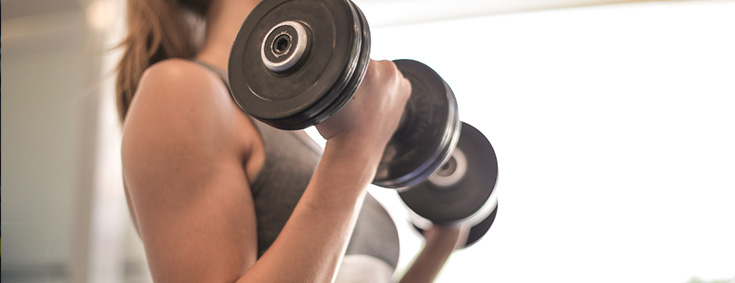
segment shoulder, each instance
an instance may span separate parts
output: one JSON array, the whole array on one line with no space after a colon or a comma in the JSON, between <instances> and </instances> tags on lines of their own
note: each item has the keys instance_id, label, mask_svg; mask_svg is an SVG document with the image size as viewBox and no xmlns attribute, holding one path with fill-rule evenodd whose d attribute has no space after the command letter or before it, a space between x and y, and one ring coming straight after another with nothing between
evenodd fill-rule
<instances>
[{"instance_id":1,"label":"shoulder","mask_svg":"<svg viewBox=\"0 0 735 283\"><path fill-rule=\"evenodd\" d=\"M235 151L240 151L252 141L253 136L242 136L242 132L253 133L247 129L252 127L246 115L237 107L220 78L213 72L196 63L180 59L169 59L150 66L143 74L126 117L123 128L123 154L142 151L155 152L168 152L195 147L199 150L231 148Z\"/></svg>"},{"instance_id":2,"label":"shoulder","mask_svg":"<svg viewBox=\"0 0 735 283\"><path fill-rule=\"evenodd\" d=\"M143 74L127 115L126 125L143 116L147 119L157 118L170 123L179 120L186 120L194 126L201 122L205 122L215 119L233 118L228 116L243 115L232 99L226 87L218 75L202 66L190 61L179 59L169 59L150 66ZM154 119L147 122L155 122Z\"/></svg>"},{"instance_id":3,"label":"shoulder","mask_svg":"<svg viewBox=\"0 0 735 283\"><path fill-rule=\"evenodd\" d=\"M138 100L138 98L148 99L152 96L156 99L171 99L184 103L196 101L197 102L205 102L223 98L229 99L228 95L224 95L227 91L222 82L217 75L200 65L190 61L181 59L168 59L155 64L146 69L141 77L140 82L134 100Z\"/></svg>"},{"instance_id":4,"label":"shoulder","mask_svg":"<svg viewBox=\"0 0 735 283\"><path fill-rule=\"evenodd\" d=\"M200 79L190 82L193 83L204 81L206 77L215 75L210 71L197 63L184 59L174 58L161 61L150 66L145 70L141 78L141 83L145 81L153 81L161 79L168 81L186 79Z\"/></svg>"}]
</instances>

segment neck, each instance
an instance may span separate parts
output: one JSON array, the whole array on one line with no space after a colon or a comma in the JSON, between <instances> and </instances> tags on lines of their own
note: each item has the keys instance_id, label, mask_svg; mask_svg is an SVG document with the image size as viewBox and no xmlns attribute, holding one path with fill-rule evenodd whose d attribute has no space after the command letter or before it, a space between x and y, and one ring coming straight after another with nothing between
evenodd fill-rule
<instances>
[{"instance_id":1,"label":"neck","mask_svg":"<svg viewBox=\"0 0 735 283\"><path fill-rule=\"evenodd\" d=\"M207 16L207 20L206 37L202 49L196 56L197 60L203 61L220 69L226 71L227 69L230 52L231 47L242 24L247 16L260 1L258 0L219 0L212 3Z\"/></svg>"}]
</instances>

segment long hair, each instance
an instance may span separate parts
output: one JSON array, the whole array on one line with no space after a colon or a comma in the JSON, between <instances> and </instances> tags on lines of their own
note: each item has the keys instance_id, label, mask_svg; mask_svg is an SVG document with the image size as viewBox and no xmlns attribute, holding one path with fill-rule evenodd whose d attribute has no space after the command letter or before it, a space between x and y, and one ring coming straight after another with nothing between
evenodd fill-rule
<instances>
[{"instance_id":1,"label":"long hair","mask_svg":"<svg viewBox=\"0 0 735 283\"><path fill-rule=\"evenodd\" d=\"M195 55L202 39L195 25L200 25L203 31L204 20L210 5L208 0L127 0L127 35L120 45L123 49L123 54L117 68L118 73L116 83L117 106L120 122L124 120L143 73L148 67L160 61L171 58L191 58Z\"/></svg>"}]
</instances>

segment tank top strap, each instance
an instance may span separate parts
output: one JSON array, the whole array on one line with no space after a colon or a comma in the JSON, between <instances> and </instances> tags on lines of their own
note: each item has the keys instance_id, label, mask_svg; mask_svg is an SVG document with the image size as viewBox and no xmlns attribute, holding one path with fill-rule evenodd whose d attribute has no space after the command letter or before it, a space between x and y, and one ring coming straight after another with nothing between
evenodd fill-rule
<instances>
[{"instance_id":1,"label":"tank top strap","mask_svg":"<svg viewBox=\"0 0 735 283\"><path fill-rule=\"evenodd\" d=\"M225 86L226 86L229 93L232 94L227 73L225 71L218 68L210 64L197 60L191 60L192 62L204 67L217 74L220 78Z\"/></svg>"}]
</instances>

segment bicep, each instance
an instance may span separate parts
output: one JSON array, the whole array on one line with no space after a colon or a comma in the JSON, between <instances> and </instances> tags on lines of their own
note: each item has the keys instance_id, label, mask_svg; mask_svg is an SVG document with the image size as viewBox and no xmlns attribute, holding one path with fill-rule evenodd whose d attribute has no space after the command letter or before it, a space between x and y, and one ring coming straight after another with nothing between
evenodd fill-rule
<instances>
[{"instance_id":1,"label":"bicep","mask_svg":"<svg viewBox=\"0 0 735 283\"><path fill-rule=\"evenodd\" d=\"M245 177L241 167L225 163L208 166L210 172L200 178L186 178L189 183L173 181L170 179L182 178L181 173L160 172L156 180L132 186L131 195L141 236L143 240L152 274L156 281L167 282L233 282L255 263L257 250L257 239L254 208Z\"/></svg>"},{"instance_id":2,"label":"bicep","mask_svg":"<svg viewBox=\"0 0 735 283\"><path fill-rule=\"evenodd\" d=\"M257 238L254 206L243 164L247 164L247 154L244 154L242 139L232 134L238 132L238 125L232 117L238 114L226 95L215 96L221 86L196 79L207 74L181 71L187 66L172 66L172 70L159 69L144 77L125 121L122 148L123 172L131 206L145 249L154 280L164 282L233 282L254 264L257 256Z\"/></svg>"}]
</instances>

